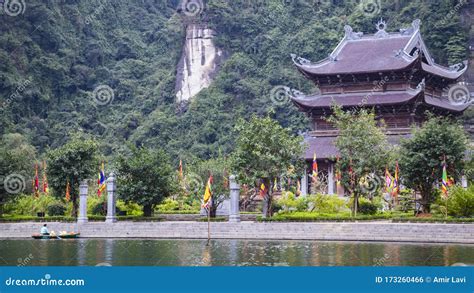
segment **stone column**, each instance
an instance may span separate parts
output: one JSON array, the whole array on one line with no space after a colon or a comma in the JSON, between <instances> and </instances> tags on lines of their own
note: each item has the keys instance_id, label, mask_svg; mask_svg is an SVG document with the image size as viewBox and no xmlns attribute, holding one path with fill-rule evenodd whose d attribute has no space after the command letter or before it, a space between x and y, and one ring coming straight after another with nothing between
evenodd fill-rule
<instances>
[{"instance_id":1,"label":"stone column","mask_svg":"<svg viewBox=\"0 0 474 293\"><path fill-rule=\"evenodd\" d=\"M79 187L79 201L80 199L79 206L79 214L77 219L77 223L86 223L88 222L87 211L87 203L88 185L86 180L82 181Z\"/></svg>"},{"instance_id":2,"label":"stone column","mask_svg":"<svg viewBox=\"0 0 474 293\"><path fill-rule=\"evenodd\" d=\"M229 222L240 222L239 202L240 200L240 187L238 183L236 181L236 176L231 174L230 179L230 207Z\"/></svg>"},{"instance_id":3,"label":"stone column","mask_svg":"<svg viewBox=\"0 0 474 293\"><path fill-rule=\"evenodd\" d=\"M305 166L303 175L301 179L301 194L302 196L306 196L308 193L308 180L307 167Z\"/></svg>"},{"instance_id":4,"label":"stone column","mask_svg":"<svg viewBox=\"0 0 474 293\"><path fill-rule=\"evenodd\" d=\"M108 194L107 203L107 210L106 223L115 223L117 220L115 213L116 211L116 184L115 180L116 180L114 173L110 173L109 177L107 180L107 196Z\"/></svg>"},{"instance_id":5,"label":"stone column","mask_svg":"<svg viewBox=\"0 0 474 293\"><path fill-rule=\"evenodd\" d=\"M328 164L328 193L329 195L333 195L335 193L334 190L334 164L330 162Z\"/></svg>"},{"instance_id":6,"label":"stone column","mask_svg":"<svg viewBox=\"0 0 474 293\"><path fill-rule=\"evenodd\" d=\"M467 179L465 175L463 175L461 179L461 183L463 188L467 188L468 187L468 183Z\"/></svg>"}]
</instances>

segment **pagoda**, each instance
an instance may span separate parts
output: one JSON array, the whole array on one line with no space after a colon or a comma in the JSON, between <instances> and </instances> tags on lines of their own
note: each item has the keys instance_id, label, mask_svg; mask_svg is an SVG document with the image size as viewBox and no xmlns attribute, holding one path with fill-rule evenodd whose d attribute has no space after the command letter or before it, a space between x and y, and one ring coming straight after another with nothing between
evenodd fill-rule
<instances>
[{"instance_id":1,"label":"pagoda","mask_svg":"<svg viewBox=\"0 0 474 293\"><path fill-rule=\"evenodd\" d=\"M315 152L318 160L320 181L324 192L333 195L336 191L334 175L335 159L338 153L334 143L339 131L325 120L332 112L331 107L336 103L344 109L363 108L373 109L377 120L385 121L387 140L393 144L398 144L401 139L410 135L412 125L421 125L426 119L426 111L445 116L461 115L469 106L469 92L467 92L468 99L459 99L459 94L466 90L465 86L456 83L467 69L467 62L446 67L436 64L420 34L420 20L413 21L410 27L395 33L386 33L386 23L381 19L376 25L377 32L369 36L355 31L348 25L344 26L345 34L343 38L328 57L315 63L303 58L291 55L295 66L304 76L314 82L318 89L317 93L306 95L294 90L290 90L291 101L312 120L311 131L304 136L307 147L304 157L308 164L302 180L302 194L308 194L311 172L309 167Z\"/></svg>"}]
</instances>

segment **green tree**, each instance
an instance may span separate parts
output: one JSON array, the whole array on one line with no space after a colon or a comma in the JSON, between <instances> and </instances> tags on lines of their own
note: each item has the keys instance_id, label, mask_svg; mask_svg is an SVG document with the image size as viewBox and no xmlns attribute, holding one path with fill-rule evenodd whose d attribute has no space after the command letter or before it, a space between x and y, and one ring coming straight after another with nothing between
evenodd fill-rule
<instances>
[{"instance_id":1,"label":"green tree","mask_svg":"<svg viewBox=\"0 0 474 293\"><path fill-rule=\"evenodd\" d=\"M370 184L376 184L380 187L383 181L376 178L381 178L382 172L390 160L391 156L391 148L383 132L383 127L378 126L373 113L363 109L356 111L343 111L341 107L335 106L333 109L333 115L327 119L340 131L335 143L340 154L340 158L337 167L341 170L343 187L349 192L352 197L352 210L353 216L357 215L359 201L359 197L367 192L365 185L367 180L371 180Z\"/></svg>"},{"instance_id":2,"label":"green tree","mask_svg":"<svg viewBox=\"0 0 474 293\"><path fill-rule=\"evenodd\" d=\"M36 151L34 147L30 145L26 138L20 134L16 133L4 135L3 136L0 142L0 206L1 204L0 215L2 214L3 206L8 200L13 199L17 195L25 191L27 187L32 186L29 184L33 170Z\"/></svg>"},{"instance_id":3,"label":"green tree","mask_svg":"<svg viewBox=\"0 0 474 293\"><path fill-rule=\"evenodd\" d=\"M143 206L143 212L145 217L150 217L155 206L161 203L167 197L173 194L176 189L176 179L175 172L170 163L170 159L166 153L162 150L154 150L141 147L132 147L130 156L121 155L118 160L118 185L119 197L126 202L133 202Z\"/></svg>"},{"instance_id":4,"label":"green tree","mask_svg":"<svg viewBox=\"0 0 474 293\"><path fill-rule=\"evenodd\" d=\"M272 200L273 190L272 186L274 179L286 175L291 166L297 166L301 164L301 157L303 150L302 137L298 136L294 136L286 129L280 126L278 122L268 117L264 118L259 118L254 116L248 121L240 120L236 127L238 134L236 142L236 149L232 156L232 169L237 172L239 181L253 187L258 180L265 184L267 192L264 202L264 206L263 213L264 217L271 216L272 210Z\"/></svg>"},{"instance_id":5,"label":"green tree","mask_svg":"<svg viewBox=\"0 0 474 293\"><path fill-rule=\"evenodd\" d=\"M68 181L70 186L70 199L73 205L72 216L77 218L78 208L79 183L84 180L92 179L97 171L99 164L98 143L94 140L89 138L85 138L79 135L73 135L72 139L63 146L57 149L51 150L47 153L48 171L48 182L55 196L63 199L65 195L65 191Z\"/></svg>"},{"instance_id":6,"label":"green tree","mask_svg":"<svg viewBox=\"0 0 474 293\"><path fill-rule=\"evenodd\" d=\"M432 117L420 128L414 128L411 139L402 141L401 146L401 152L400 167L401 177L404 185L421 193L422 212L430 213L430 206L436 199L435 184L440 182L442 175L442 167L444 156L448 167L448 176L459 180L464 164L464 158L467 147L467 138L462 127L458 124L447 118Z\"/></svg>"}]
</instances>

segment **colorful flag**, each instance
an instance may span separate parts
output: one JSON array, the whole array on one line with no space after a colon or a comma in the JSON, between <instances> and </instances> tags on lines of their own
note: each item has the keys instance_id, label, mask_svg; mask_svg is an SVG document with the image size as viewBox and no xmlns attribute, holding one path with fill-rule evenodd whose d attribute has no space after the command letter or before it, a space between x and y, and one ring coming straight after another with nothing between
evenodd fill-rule
<instances>
[{"instance_id":1,"label":"colorful flag","mask_svg":"<svg viewBox=\"0 0 474 293\"><path fill-rule=\"evenodd\" d=\"M266 192L266 187L264 183L262 182L260 186L260 196L263 198L265 198Z\"/></svg>"},{"instance_id":2,"label":"colorful flag","mask_svg":"<svg viewBox=\"0 0 474 293\"><path fill-rule=\"evenodd\" d=\"M207 182L204 195L203 198L203 207L207 207L206 208L210 206L212 194L212 186L213 178L211 174Z\"/></svg>"},{"instance_id":3,"label":"colorful flag","mask_svg":"<svg viewBox=\"0 0 474 293\"><path fill-rule=\"evenodd\" d=\"M46 170L46 164L44 160L43 162L43 186L42 190L45 194L49 194L49 189Z\"/></svg>"},{"instance_id":4,"label":"colorful flag","mask_svg":"<svg viewBox=\"0 0 474 293\"><path fill-rule=\"evenodd\" d=\"M393 178L390 173L387 167L386 166L385 175L385 191L391 193L392 193L393 189L393 185L394 181Z\"/></svg>"},{"instance_id":5,"label":"colorful flag","mask_svg":"<svg viewBox=\"0 0 474 293\"><path fill-rule=\"evenodd\" d=\"M300 196L301 194L301 187L300 180L297 180L296 196Z\"/></svg>"},{"instance_id":6,"label":"colorful flag","mask_svg":"<svg viewBox=\"0 0 474 293\"><path fill-rule=\"evenodd\" d=\"M399 168L398 161L396 162L395 173L393 179L393 188L392 195L393 197L397 197L400 190L399 177Z\"/></svg>"},{"instance_id":7,"label":"colorful flag","mask_svg":"<svg viewBox=\"0 0 474 293\"><path fill-rule=\"evenodd\" d=\"M180 180L183 180L183 168L182 161L180 158L179 165L179 174Z\"/></svg>"},{"instance_id":8,"label":"colorful flag","mask_svg":"<svg viewBox=\"0 0 474 293\"><path fill-rule=\"evenodd\" d=\"M441 190L445 198L449 197L448 196L448 178L447 171L446 160L444 157L443 164L442 179L442 183Z\"/></svg>"},{"instance_id":9,"label":"colorful flag","mask_svg":"<svg viewBox=\"0 0 474 293\"><path fill-rule=\"evenodd\" d=\"M69 179L67 182L66 189L65 199L68 203L70 200L70 188Z\"/></svg>"},{"instance_id":10,"label":"colorful flag","mask_svg":"<svg viewBox=\"0 0 474 293\"><path fill-rule=\"evenodd\" d=\"M317 182L318 178L318 167L316 154L314 151L314 154L312 166L312 178L313 182Z\"/></svg>"},{"instance_id":11,"label":"colorful flag","mask_svg":"<svg viewBox=\"0 0 474 293\"><path fill-rule=\"evenodd\" d=\"M39 186L38 169L38 164L35 164L35 175L33 184L33 188L35 197L39 197Z\"/></svg>"},{"instance_id":12,"label":"colorful flag","mask_svg":"<svg viewBox=\"0 0 474 293\"><path fill-rule=\"evenodd\" d=\"M223 185L225 189L228 189L229 187L229 175L226 169L224 169L223 176Z\"/></svg>"},{"instance_id":13,"label":"colorful flag","mask_svg":"<svg viewBox=\"0 0 474 293\"><path fill-rule=\"evenodd\" d=\"M99 197L101 196L102 192L104 192L106 188L106 180L104 164L103 162L100 171L99 169L98 180L98 192L97 192Z\"/></svg>"}]
</instances>

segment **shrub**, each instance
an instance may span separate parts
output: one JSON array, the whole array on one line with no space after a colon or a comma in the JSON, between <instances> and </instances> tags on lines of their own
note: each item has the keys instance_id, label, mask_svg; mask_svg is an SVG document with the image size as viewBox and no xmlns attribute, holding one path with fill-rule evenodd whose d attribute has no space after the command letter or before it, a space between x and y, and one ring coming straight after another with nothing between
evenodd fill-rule
<instances>
[{"instance_id":1,"label":"shrub","mask_svg":"<svg viewBox=\"0 0 474 293\"><path fill-rule=\"evenodd\" d=\"M170 198L166 198L159 206L158 204L156 208L159 212L163 212L179 210L179 202Z\"/></svg>"},{"instance_id":2,"label":"shrub","mask_svg":"<svg viewBox=\"0 0 474 293\"><path fill-rule=\"evenodd\" d=\"M127 203L121 200L117 200L117 202L116 204L118 209L125 212L129 216L143 216L143 207L135 203L129 202L131 203Z\"/></svg>"},{"instance_id":3,"label":"shrub","mask_svg":"<svg viewBox=\"0 0 474 293\"><path fill-rule=\"evenodd\" d=\"M474 185L471 185L469 188L465 189L461 187L457 186L452 188L449 192L448 203L448 215L455 217L470 217L474 216ZM446 201L440 198L439 203L440 204L446 205Z\"/></svg>"},{"instance_id":4,"label":"shrub","mask_svg":"<svg viewBox=\"0 0 474 293\"><path fill-rule=\"evenodd\" d=\"M66 211L66 207L64 205L55 203L47 207L47 215L50 216L64 216Z\"/></svg>"},{"instance_id":5,"label":"shrub","mask_svg":"<svg viewBox=\"0 0 474 293\"><path fill-rule=\"evenodd\" d=\"M106 216L107 214L107 202L99 202L93 207L91 211L92 215L102 216ZM117 205L116 207L116 215L120 215L121 211L119 207Z\"/></svg>"},{"instance_id":6,"label":"shrub","mask_svg":"<svg viewBox=\"0 0 474 293\"><path fill-rule=\"evenodd\" d=\"M398 196L399 203L396 207L397 211L405 212L414 211L415 207L414 194L413 196L414 191L410 189L404 189L400 191L399 198Z\"/></svg>"},{"instance_id":7,"label":"shrub","mask_svg":"<svg viewBox=\"0 0 474 293\"><path fill-rule=\"evenodd\" d=\"M107 209L106 202L97 202L93 208L92 207L91 213L92 215L96 215L105 216L107 213Z\"/></svg>"},{"instance_id":8,"label":"shrub","mask_svg":"<svg viewBox=\"0 0 474 293\"><path fill-rule=\"evenodd\" d=\"M359 213L365 215L374 215L377 213L377 209L378 209L376 204L371 202L368 200L361 198L359 203L358 210Z\"/></svg>"},{"instance_id":9,"label":"shrub","mask_svg":"<svg viewBox=\"0 0 474 293\"><path fill-rule=\"evenodd\" d=\"M309 195L307 199L308 205L311 211L321 213L334 214L342 212L347 210L346 204L345 200L335 195L317 194L313 195Z\"/></svg>"},{"instance_id":10,"label":"shrub","mask_svg":"<svg viewBox=\"0 0 474 293\"><path fill-rule=\"evenodd\" d=\"M106 197L104 196L99 197L96 195L92 195L89 193L87 201L87 208L88 214L97 214L98 211L99 213L99 204L100 204L104 205L106 201Z\"/></svg>"},{"instance_id":11,"label":"shrub","mask_svg":"<svg viewBox=\"0 0 474 293\"><path fill-rule=\"evenodd\" d=\"M282 196L275 202L277 204L274 206L280 206L282 211L283 211L287 212L291 210L295 210L297 206L297 200L295 195L291 192L287 191L288 192L283 192Z\"/></svg>"},{"instance_id":12,"label":"shrub","mask_svg":"<svg viewBox=\"0 0 474 293\"><path fill-rule=\"evenodd\" d=\"M42 194L37 198L32 195L23 195L16 198L15 200L8 203L6 209L10 213L14 215L32 216L36 216L37 212L46 212L48 206L55 204L60 204L61 202L53 197L51 196L47 196Z\"/></svg>"}]
</instances>

